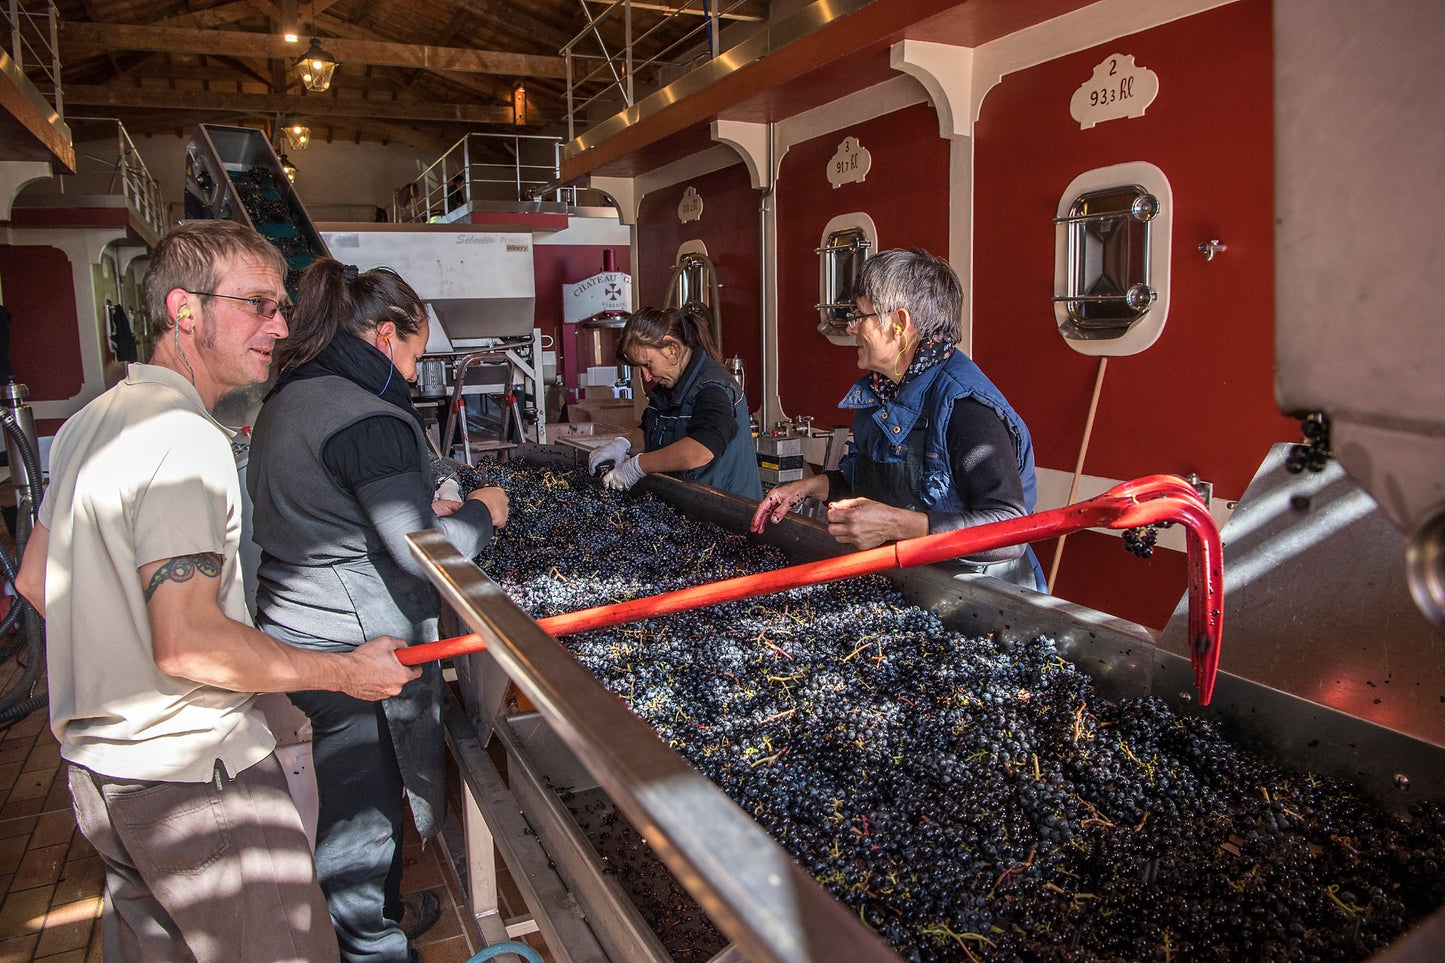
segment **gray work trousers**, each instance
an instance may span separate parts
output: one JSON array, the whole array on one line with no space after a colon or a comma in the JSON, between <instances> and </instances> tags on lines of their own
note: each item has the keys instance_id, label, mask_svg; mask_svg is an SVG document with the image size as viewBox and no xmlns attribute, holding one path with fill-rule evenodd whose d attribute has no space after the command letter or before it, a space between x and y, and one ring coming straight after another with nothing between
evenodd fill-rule
<instances>
[{"instance_id":1,"label":"gray work trousers","mask_svg":"<svg viewBox=\"0 0 1445 963\"><path fill-rule=\"evenodd\" d=\"M288 694L291 700L312 722L312 749L319 803L315 858L322 890L325 894L344 963L406 963L416 958L398 923L401 918L402 833L405 814L403 781L382 703L358 700L342 692L305 691Z\"/></svg>"},{"instance_id":2,"label":"gray work trousers","mask_svg":"<svg viewBox=\"0 0 1445 963\"><path fill-rule=\"evenodd\" d=\"M69 780L78 827L102 857L106 870L106 891L102 925L103 955L107 963L142 961L246 961L250 963L315 963L338 960L337 944L301 822L274 753L231 779L218 763L216 778L204 783L146 781L111 778L70 763Z\"/></svg>"}]
</instances>

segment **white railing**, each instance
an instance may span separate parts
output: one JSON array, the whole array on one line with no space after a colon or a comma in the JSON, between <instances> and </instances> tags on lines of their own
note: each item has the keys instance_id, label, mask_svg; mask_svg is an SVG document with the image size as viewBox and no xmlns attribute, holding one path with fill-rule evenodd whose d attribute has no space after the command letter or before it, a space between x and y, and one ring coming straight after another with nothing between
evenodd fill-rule
<instances>
[{"instance_id":1,"label":"white railing","mask_svg":"<svg viewBox=\"0 0 1445 963\"><path fill-rule=\"evenodd\" d=\"M64 117L58 41L58 12L54 2L30 0L23 4L18 0L8 0L8 19L10 27L10 57L17 68L53 106L58 115Z\"/></svg>"},{"instance_id":2,"label":"white railing","mask_svg":"<svg viewBox=\"0 0 1445 963\"><path fill-rule=\"evenodd\" d=\"M578 0L587 19L587 26L561 49L566 66L568 139L576 138L578 118L587 116L593 106L608 100L620 100L623 110L636 104L638 77L653 77L667 71L681 72L724 53L722 29L727 22L764 23L766 18L740 12L747 0L684 0L677 6L633 0L611 0L595 17L588 6L589 0ZM623 40L620 50L609 50L600 26L621 17ZM660 20L634 33L634 10L662 14ZM594 5L604 0L590 0Z\"/></svg>"},{"instance_id":3,"label":"white railing","mask_svg":"<svg viewBox=\"0 0 1445 963\"><path fill-rule=\"evenodd\" d=\"M114 139L107 145L91 144L86 152L76 153L76 174L62 176L59 180L59 192L85 195L120 195L139 219L158 237L164 234L167 221L166 209L158 182L151 174L121 122L113 118L72 118L72 122L115 125Z\"/></svg>"},{"instance_id":4,"label":"white railing","mask_svg":"<svg viewBox=\"0 0 1445 963\"><path fill-rule=\"evenodd\" d=\"M406 223L421 223L453 219L475 204L486 202L515 202L534 199L530 194L559 180L562 138L554 136L472 133L464 136L414 180L397 191L391 204L390 221ZM489 160L500 150L507 152L511 158L505 161Z\"/></svg>"}]
</instances>

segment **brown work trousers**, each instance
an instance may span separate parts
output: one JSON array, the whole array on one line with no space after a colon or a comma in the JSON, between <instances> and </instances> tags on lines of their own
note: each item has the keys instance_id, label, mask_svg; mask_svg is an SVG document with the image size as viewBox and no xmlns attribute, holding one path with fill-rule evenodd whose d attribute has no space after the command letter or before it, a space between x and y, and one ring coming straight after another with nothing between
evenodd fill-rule
<instances>
[{"instance_id":1,"label":"brown work trousers","mask_svg":"<svg viewBox=\"0 0 1445 963\"><path fill-rule=\"evenodd\" d=\"M327 963L338 959L337 943L303 827L274 753L231 779L218 763L215 777L207 783L161 782L115 779L70 763L69 782L79 829L102 856L107 871L102 934L105 963L141 961L247 961L251 963Z\"/></svg>"}]
</instances>

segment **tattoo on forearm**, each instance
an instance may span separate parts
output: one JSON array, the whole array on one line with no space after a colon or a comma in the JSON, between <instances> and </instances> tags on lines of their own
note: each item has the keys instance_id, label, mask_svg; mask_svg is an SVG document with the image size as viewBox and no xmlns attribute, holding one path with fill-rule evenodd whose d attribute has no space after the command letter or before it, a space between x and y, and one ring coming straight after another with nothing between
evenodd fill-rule
<instances>
[{"instance_id":1,"label":"tattoo on forearm","mask_svg":"<svg viewBox=\"0 0 1445 963\"><path fill-rule=\"evenodd\" d=\"M196 574L211 578L219 578L222 566L222 556L216 553L200 553L192 555L179 556L164 562L154 574L146 588L143 596L148 603L160 585L165 581L182 582L188 581Z\"/></svg>"}]
</instances>

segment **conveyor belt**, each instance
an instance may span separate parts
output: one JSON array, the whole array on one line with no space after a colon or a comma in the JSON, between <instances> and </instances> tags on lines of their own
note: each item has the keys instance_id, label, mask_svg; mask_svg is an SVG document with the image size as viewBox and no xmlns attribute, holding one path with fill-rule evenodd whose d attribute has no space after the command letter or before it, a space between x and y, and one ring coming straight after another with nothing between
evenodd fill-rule
<instances>
[{"instance_id":1,"label":"conveyor belt","mask_svg":"<svg viewBox=\"0 0 1445 963\"><path fill-rule=\"evenodd\" d=\"M316 258L327 256L329 251L306 211L264 133L255 129L202 124L198 125L187 148L185 210L187 219L231 219L247 224L269 239L285 257L288 267L287 287L295 300L298 274Z\"/></svg>"}]
</instances>

